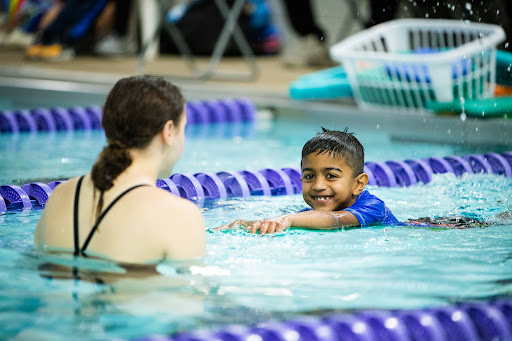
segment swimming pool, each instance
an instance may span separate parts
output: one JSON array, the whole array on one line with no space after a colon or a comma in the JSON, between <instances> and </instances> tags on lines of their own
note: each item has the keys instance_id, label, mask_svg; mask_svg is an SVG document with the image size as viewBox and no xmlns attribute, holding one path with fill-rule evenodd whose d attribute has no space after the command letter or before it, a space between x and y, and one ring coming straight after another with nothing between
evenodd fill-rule
<instances>
[{"instance_id":1,"label":"swimming pool","mask_svg":"<svg viewBox=\"0 0 512 341\"><path fill-rule=\"evenodd\" d=\"M465 215L484 219L494 224L490 227L470 229L426 229L389 226L333 232L317 232L293 230L277 235L260 237L237 231L222 233L209 230L207 255L202 263L193 264L173 262L162 263L157 270L164 276L136 279L125 279L111 285L43 278L38 266L49 258L32 252L32 235L41 210L10 212L0 216L0 257L3 266L0 272L1 339L132 339L153 334L168 335L177 332L237 324L252 325L261 321L290 319L300 315L315 316L332 312L354 312L362 310L417 309L445 306L468 301L485 302L499 298L510 298L512 273L510 257L512 251L511 220L496 215L512 208L512 178L485 174L466 174L459 178L452 174L435 174L429 184L394 188L370 186L370 190L384 200L399 220L426 216ZM178 173L259 170L264 168L299 167L302 144L320 130L320 125L297 120L293 117L261 115L254 124L220 124L188 127L184 156L174 170ZM37 180L47 181L72 177L87 172L105 141L100 131L0 135L0 184L22 184ZM354 131L365 147L367 162L506 151L507 145L476 146L424 143L393 139L391 134L373 127L364 129L356 127ZM212 228L238 218L261 218L298 210L305 207L300 195L235 198L222 201L206 201L202 207L207 228ZM122 270L110 262L80 260L81 267L117 273ZM328 119L326 128L345 128L345 121ZM69 265L70 258L62 256L52 260Z\"/></svg>"}]
</instances>

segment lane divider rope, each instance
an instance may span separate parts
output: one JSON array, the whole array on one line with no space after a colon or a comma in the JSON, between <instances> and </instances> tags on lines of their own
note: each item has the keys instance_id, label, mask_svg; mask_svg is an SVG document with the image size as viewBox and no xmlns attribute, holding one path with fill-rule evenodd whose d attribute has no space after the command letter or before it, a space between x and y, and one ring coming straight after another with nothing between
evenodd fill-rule
<instances>
[{"instance_id":1,"label":"lane divider rope","mask_svg":"<svg viewBox=\"0 0 512 341\"><path fill-rule=\"evenodd\" d=\"M241 325L230 325L208 330L198 330L180 333L173 335L151 335L135 340L156 341L197 341L228 340L232 341L259 340L264 341L287 340L344 340L364 341L371 340L397 340L404 341L423 340L427 341L450 340L510 340L512 336L512 299L502 299L492 302L464 303L438 308L431 308L412 310L395 310L391 311L381 310L362 311L358 313L332 314L324 316L303 316L285 321L269 321L247 326Z\"/></svg>"},{"instance_id":2,"label":"lane divider rope","mask_svg":"<svg viewBox=\"0 0 512 341\"><path fill-rule=\"evenodd\" d=\"M12 111L6 110L0 111L0 132L5 134L12 133L28 132L31 133L44 131L48 132L82 130L98 130L102 129L101 123L102 115L102 107L98 106L88 106L86 107L79 107L65 108L61 107L47 108L37 108L30 110L25 109ZM233 123L254 122L256 115L256 108L252 101L246 98L228 98L226 99L220 99L201 101L190 101L186 103L187 120L189 124Z\"/></svg>"},{"instance_id":3,"label":"lane divider rope","mask_svg":"<svg viewBox=\"0 0 512 341\"><path fill-rule=\"evenodd\" d=\"M193 201L200 206L204 205L205 200L226 199L230 197L269 196L298 194L302 192L301 173L300 168L268 168L257 171L247 170L238 171L204 172L193 174L185 174L177 173L165 179L158 179L156 185L176 195ZM422 159L410 159L402 161L370 162L365 163L364 170L369 176L369 185L373 186L396 187L404 187L411 186L421 183L425 184L431 182L433 174L452 173L459 177L464 174L483 173L512 177L512 152L499 153L487 153L480 155L472 154L461 156L434 157ZM0 185L0 214L12 210L23 210L43 207L55 187L64 180L47 183L33 182L22 186L12 185Z\"/></svg>"}]
</instances>

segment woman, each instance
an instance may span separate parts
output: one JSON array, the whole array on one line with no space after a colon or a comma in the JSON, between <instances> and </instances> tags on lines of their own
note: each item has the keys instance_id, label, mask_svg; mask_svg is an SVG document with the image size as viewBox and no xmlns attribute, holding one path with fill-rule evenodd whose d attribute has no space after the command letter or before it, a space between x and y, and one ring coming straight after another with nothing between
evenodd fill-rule
<instances>
[{"instance_id":1,"label":"woman","mask_svg":"<svg viewBox=\"0 0 512 341\"><path fill-rule=\"evenodd\" d=\"M190 201L177 197L166 191L155 186L157 178L168 177L183 151L185 135L186 115L184 111L184 100L178 88L159 77L135 76L119 80L109 94L104 107L102 122L108 143L99 156L90 173L84 176L71 179L55 188L48 201L35 231L34 242L37 250L64 252L70 252L77 256L88 256L111 260L124 264L155 264L167 258L176 259L190 259L205 256L205 229L199 209Z\"/></svg>"}]
</instances>

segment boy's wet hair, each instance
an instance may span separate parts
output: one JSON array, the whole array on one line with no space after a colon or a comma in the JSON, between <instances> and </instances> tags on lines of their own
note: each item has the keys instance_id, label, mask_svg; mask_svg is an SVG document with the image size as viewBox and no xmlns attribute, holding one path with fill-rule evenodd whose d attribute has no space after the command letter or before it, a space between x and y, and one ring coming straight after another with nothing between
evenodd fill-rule
<instances>
[{"instance_id":1,"label":"boy's wet hair","mask_svg":"<svg viewBox=\"0 0 512 341\"><path fill-rule=\"evenodd\" d=\"M316 155L327 153L331 156L339 157L343 157L348 166L352 169L353 175L354 177L362 173L364 169L364 149L362 145L352 132L348 132L348 127L343 131L329 130L322 127L322 131L306 142L302 150L302 159L312 153L316 153Z\"/></svg>"}]
</instances>

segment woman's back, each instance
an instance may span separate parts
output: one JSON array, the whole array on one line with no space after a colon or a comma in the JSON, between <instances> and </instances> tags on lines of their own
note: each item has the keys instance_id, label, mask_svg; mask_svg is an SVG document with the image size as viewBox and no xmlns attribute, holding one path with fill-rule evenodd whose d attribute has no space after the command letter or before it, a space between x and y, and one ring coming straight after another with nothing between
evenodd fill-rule
<instances>
[{"instance_id":1,"label":"woman's back","mask_svg":"<svg viewBox=\"0 0 512 341\"><path fill-rule=\"evenodd\" d=\"M118 200L106 214L91 237L90 242L84 252L86 255L114 260L123 263L155 263L166 258L180 259L200 257L204 255L204 232L201 214L193 203L173 195L152 185L144 184L145 186L137 187ZM49 251L75 252L74 242L75 238L74 227L74 200L79 178L74 178L56 187L49 200L36 230L35 242ZM78 203L78 249L83 247L96 221L95 211L98 195L94 198L92 182L89 175L84 178L81 188ZM130 188L131 184L118 184L104 195L104 210L124 191Z\"/></svg>"}]
</instances>

